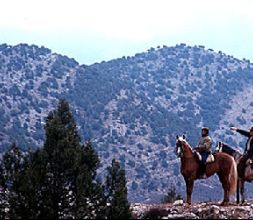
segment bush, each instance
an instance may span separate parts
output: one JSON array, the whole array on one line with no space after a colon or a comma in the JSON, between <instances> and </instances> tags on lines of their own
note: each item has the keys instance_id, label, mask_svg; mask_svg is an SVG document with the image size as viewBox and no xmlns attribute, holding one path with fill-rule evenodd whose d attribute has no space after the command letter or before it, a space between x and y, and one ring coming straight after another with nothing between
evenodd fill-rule
<instances>
[{"instance_id":1,"label":"bush","mask_svg":"<svg viewBox=\"0 0 253 220\"><path fill-rule=\"evenodd\" d=\"M171 185L167 193L164 197L161 202L164 203L172 203L176 201L177 200L183 199L182 198L181 194L177 193L176 188L175 186Z\"/></svg>"},{"instance_id":2,"label":"bush","mask_svg":"<svg viewBox=\"0 0 253 220\"><path fill-rule=\"evenodd\" d=\"M168 211L166 209L158 208L151 208L151 209L147 211L144 215L143 219L162 219L162 217L164 217L168 216Z\"/></svg>"}]
</instances>

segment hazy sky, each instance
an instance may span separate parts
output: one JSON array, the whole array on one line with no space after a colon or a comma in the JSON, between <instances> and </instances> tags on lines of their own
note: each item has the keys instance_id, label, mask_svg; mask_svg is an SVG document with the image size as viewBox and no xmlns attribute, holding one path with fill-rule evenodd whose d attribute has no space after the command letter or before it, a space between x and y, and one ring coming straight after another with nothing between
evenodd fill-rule
<instances>
[{"instance_id":1,"label":"hazy sky","mask_svg":"<svg viewBox=\"0 0 253 220\"><path fill-rule=\"evenodd\" d=\"M174 46L181 43L185 43L191 46L198 45L204 45L207 49L211 48L218 52L220 50L227 54L240 58L246 58L253 61L253 0L88 0L0 0L0 43L15 45L19 43L35 44L39 46L44 46L55 52L74 58L81 64L89 64L135 54L160 45Z\"/></svg>"}]
</instances>

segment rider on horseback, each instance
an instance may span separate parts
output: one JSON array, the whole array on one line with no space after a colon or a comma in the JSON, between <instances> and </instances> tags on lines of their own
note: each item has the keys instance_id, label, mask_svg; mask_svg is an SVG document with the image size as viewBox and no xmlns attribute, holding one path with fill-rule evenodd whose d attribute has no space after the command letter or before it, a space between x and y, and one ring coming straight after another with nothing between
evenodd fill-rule
<instances>
[{"instance_id":1,"label":"rider on horseback","mask_svg":"<svg viewBox=\"0 0 253 220\"><path fill-rule=\"evenodd\" d=\"M205 127L203 127L201 131L201 137L198 144L195 148L196 152L197 152L201 155L200 160L200 176L201 178L205 178L206 160L211 153L212 145L212 140L210 136L209 135L209 128Z\"/></svg>"},{"instance_id":2,"label":"rider on horseback","mask_svg":"<svg viewBox=\"0 0 253 220\"><path fill-rule=\"evenodd\" d=\"M245 150L244 151L244 155L246 155L250 160L251 165L253 162L253 127L251 127L250 131L246 131L241 129L239 129L235 127L231 127L230 130L235 131L247 137L248 137L246 144Z\"/></svg>"}]
</instances>

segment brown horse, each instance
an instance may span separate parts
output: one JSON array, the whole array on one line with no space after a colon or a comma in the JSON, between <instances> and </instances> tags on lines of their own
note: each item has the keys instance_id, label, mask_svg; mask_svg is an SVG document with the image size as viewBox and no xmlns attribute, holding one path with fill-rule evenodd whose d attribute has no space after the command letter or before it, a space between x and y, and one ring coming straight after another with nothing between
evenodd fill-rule
<instances>
[{"instance_id":1,"label":"brown horse","mask_svg":"<svg viewBox=\"0 0 253 220\"><path fill-rule=\"evenodd\" d=\"M237 184L237 173L236 164L234 158L229 155L225 153L219 152L214 155L215 161L206 165L206 176L209 177L217 173L218 176L223 188L224 192L224 198L221 205L228 205L229 201L229 196L234 193L235 193ZM186 140L184 136L180 137L177 136L176 144L176 148L177 154L181 159L181 173L183 176L186 184L187 198L187 203L191 205L191 198L194 182L195 180L199 179L200 168L198 159L196 157L191 147Z\"/></svg>"},{"instance_id":2,"label":"brown horse","mask_svg":"<svg viewBox=\"0 0 253 220\"><path fill-rule=\"evenodd\" d=\"M228 154L234 157L237 164L238 175L237 194L237 203L240 203L240 194L241 196L241 202L243 203L245 202L244 189L244 183L247 182L251 182L253 179L253 170L250 164L247 164L248 156L249 155L243 155L238 151L233 149L229 146L226 144L222 142L218 142L217 146L216 147L216 152L223 152Z\"/></svg>"}]
</instances>

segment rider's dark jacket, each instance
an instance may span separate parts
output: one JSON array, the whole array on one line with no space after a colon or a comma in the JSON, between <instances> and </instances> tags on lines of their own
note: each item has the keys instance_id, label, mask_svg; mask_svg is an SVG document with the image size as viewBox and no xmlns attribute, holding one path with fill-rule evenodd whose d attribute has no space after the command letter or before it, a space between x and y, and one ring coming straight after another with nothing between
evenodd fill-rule
<instances>
[{"instance_id":1,"label":"rider's dark jacket","mask_svg":"<svg viewBox=\"0 0 253 220\"><path fill-rule=\"evenodd\" d=\"M253 136L250 136L250 132L248 131L243 130L241 129L237 129L236 131L241 134L247 137L248 137L246 144L244 153L248 153L250 158L253 158Z\"/></svg>"}]
</instances>

